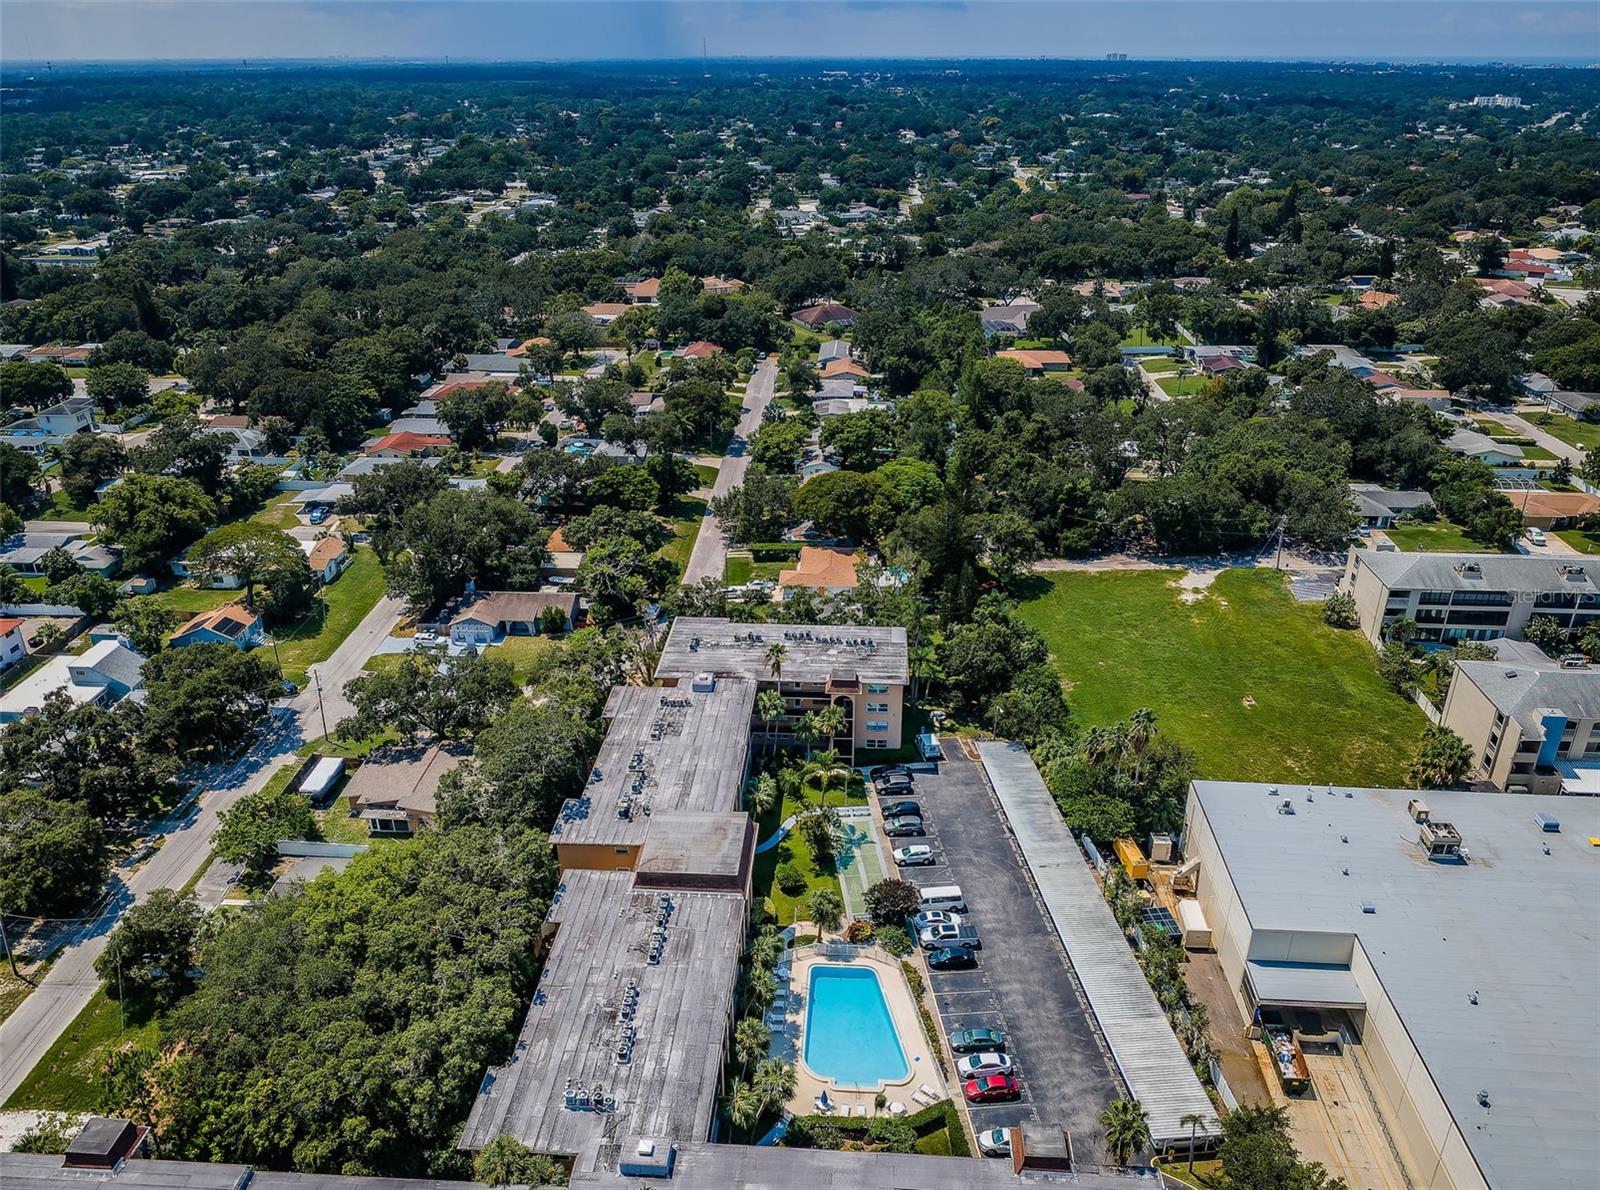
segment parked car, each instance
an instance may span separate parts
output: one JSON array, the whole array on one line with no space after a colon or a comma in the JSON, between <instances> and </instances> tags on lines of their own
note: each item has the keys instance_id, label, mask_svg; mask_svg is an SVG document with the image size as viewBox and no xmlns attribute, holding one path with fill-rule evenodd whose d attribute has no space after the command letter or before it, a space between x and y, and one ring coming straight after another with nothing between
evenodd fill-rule
<instances>
[{"instance_id":1,"label":"parked car","mask_svg":"<svg viewBox=\"0 0 1600 1190\"><path fill-rule=\"evenodd\" d=\"M913 816L908 815L893 817L886 820L884 825L885 833L891 837L900 836L920 836L925 833L922 818Z\"/></svg>"},{"instance_id":2,"label":"parked car","mask_svg":"<svg viewBox=\"0 0 1600 1190\"><path fill-rule=\"evenodd\" d=\"M977 949L981 947L978 931L971 926L939 925L926 928L919 933L920 944L925 951L959 947L969 949Z\"/></svg>"},{"instance_id":3,"label":"parked car","mask_svg":"<svg viewBox=\"0 0 1600 1190\"><path fill-rule=\"evenodd\" d=\"M904 816L922 817L922 811L919 803L915 801L897 801L880 806L881 812L885 819Z\"/></svg>"},{"instance_id":4,"label":"parked car","mask_svg":"<svg viewBox=\"0 0 1600 1190\"><path fill-rule=\"evenodd\" d=\"M972 968L977 965L976 957L971 950L963 948L947 948L928 953L925 960L932 970L956 970Z\"/></svg>"},{"instance_id":5,"label":"parked car","mask_svg":"<svg viewBox=\"0 0 1600 1190\"><path fill-rule=\"evenodd\" d=\"M987 1157L1005 1157L1011 1155L1011 1129L999 1127L985 1130L977 1134L977 1143L980 1153Z\"/></svg>"},{"instance_id":6,"label":"parked car","mask_svg":"<svg viewBox=\"0 0 1600 1190\"><path fill-rule=\"evenodd\" d=\"M330 514L330 509L326 506L319 505L313 508L310 512L308 518L310 524L315 525L319 525L325 522Z\"/></svg>"},{"instance_id":7,"label":"parked car","mask_svg":"<svg viewBox=\"0 0 1600 1190\"><path fill-rule=\"evenodd\" d=\"M934 926L943 925L961 925L964 919L961 914L947 911L935 910L919 912L912 920L915 932L919 934L924 930Z\"/></svg>"},{"instance_id":8,"label":"parked car","mask_svg":"<svg viewBox=\"0 0 1600 1190\"><path fill-rule=\"evenodd\" d=\"M1547 545L1547 539L1546 535L1542 529L1535 527L1531 527L1525 530L1525 537L1531 544L1542 546Z\"/></svg>"},{"instance_id":9,"label":"parked car","mask_svg":"<svg viewBox=\"0 0 1600 1190\"><path fill-rule=\"evenodd\" d=\"M998 1074L966 1081L963 1085L964 1098L969 1102L977 1103L1010 1101L1020 1097L1020 1089L1015 1079L1007 1075Z\"/></svg>"},{"instance_id":10,"label":"parked car","mask_svg":"<svg viewBox=\"0 0 1600 1190\"><path fill-rule=\"evenodd\" d=\"M985 1027L972 1027L953 1031L949 1036L949 1043L953 1052L959 1054L968 1054L988 1052L1003 1052L1006 1048L1006 1038L1004 1032L998 1029Z\"/></svg>"},{"instance_id":11,"label":"parked car","mask_svg":"<svg viewBox=\"0 0 1600 1190\"><path fill-rule=\"evenodd\" d=\"M900 866L921 866L933 864L937 862L932 846L925 844L915 844L898 848L892 852L895 863Z\"/></svg>"},{"instance_id":12,"label":"parked car","mask_svg":"<svg viewBox=\"0 0 1600 1190\"><path fill-rule=\"evenodd\" d=\"M894 775L902 775L909 779L912 777L912 772L906 765L896 764L882 766L872 770L872 776L876 779L882 777Z\"/></svg>"},{"instance_id":13,"label":"parked car","mask_svg":"<svg viewBox=\"0 0 1600 1190\"><path fill-rule=\"evenodd\" d=\"M956 1062L957 1077L963 1080L986 1077L992 1075L1014 1075L1013 1064L1007 1055L996 1052L987 1052L965 1056Z\"/></svg>"},{"instance_id":14,"label":"parked car","mask_svg":"<svg viewBox=\"0 0 1600 1190\"><path fill-rule=\"evenodd\" d=\"M913 787L914 783L910 773L902 771L897 771L875 777L875 789L879 795L908 793Z\"/></svg>"}]
</instances>

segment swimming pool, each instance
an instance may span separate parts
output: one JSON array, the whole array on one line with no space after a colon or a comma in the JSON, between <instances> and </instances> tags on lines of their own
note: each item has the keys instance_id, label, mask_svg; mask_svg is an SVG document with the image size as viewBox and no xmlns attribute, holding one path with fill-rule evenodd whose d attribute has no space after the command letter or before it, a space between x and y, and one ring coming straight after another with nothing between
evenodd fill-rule
<instances>
[{"instance_id":1,"label":"swimming pool","mask_svg":"<svg viewBox=\"0 0 1600 1190\"><path fill-rule=\"evenodd\" d=\"M905 1078L909 1070L877 973L869 968L821 964L811 968L804 1040L804 1062L816 1076L832 1079L840 1088L871 1088Z\"/></svg>"}]
</instances>

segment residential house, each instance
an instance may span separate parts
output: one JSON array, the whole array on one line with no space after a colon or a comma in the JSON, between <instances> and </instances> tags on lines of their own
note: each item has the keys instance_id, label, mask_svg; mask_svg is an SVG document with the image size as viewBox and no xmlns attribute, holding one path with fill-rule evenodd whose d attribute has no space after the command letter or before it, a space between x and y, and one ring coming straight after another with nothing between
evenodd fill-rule
<instances>
[{"instance_id":1,"label":"residential house","mask_svg":"<svg viewBox=\"0 0 1600 1190\"><path fill-rule=\"evenodd\" d=\"M28 362L38 363L43 362L66 366L86 366L91 355L101 345L97 343L87 343L76 345L68 345L56 343L28 349L22 357Z\"/></svg>"},{"instance_id":2,"label":"residential house","mask_svg":"<svg viewBox=\"0 0 1600 1190\"><path fill-rule=\"evenodd\" d=\"M622 287L630 304L656 305L658 301L661 282L659 278L651 277L640 280L623 282Z\"/></svg>"},{"instance_id":3,"label":"residential house","mask_svg":"<svg viewBox=\"0 0 1600 1190\"><path fill-rule=\"evenodd\" d=\"M429 468L440 466L441 460L436 456L423 456L363 455L344 465L336 475L335 480L347 484L357 476L371 474L388 467L410 460Z\"/></svg>"},{"instance_id":4,"label":"residential house","mask_svg":"<svg viewBox=\"0 0 1600 1190\"><path fill-rule=\"evenodd\" d=\"M730 296L744 291L747 287L745 282L737 279L717 276L701 278L703 292L709 296Z\"/></svg>"},{"instance_id":5,"label":"residential house","mask_svg":"<svg viewBox=\"0 0 1600 1190\"><path fill-rule=\"evenodd\" d=\"M1600 512L1600 497L1586 492L1556 492L1541 490L1525 490L1506 494L1509 500L1516 506L1521 514L1524 526L1546 530L1570 528L1581 518Z\"/></svg>"},{"instance_id":6,"label":"residential house","mask_svg":"<svg viewBox=\"0 0 1600 1190\"><path fill-rule=\"evenodd\" d=\"M1516 381L1518 389L1526 396L1538 399L1558 390L1559 386L1552 378L1540 372L1530 372L1517 376Z\"/></svg>"},{"instance_id":7,"label":"residential house","mask_svg":"<svg viewBox=\"0 0 1600 1190\"><path fill-rule=\"evenodd\" d=\"M25 621L15 617L0 617L0 672L26 659L27 655L24 632Z\"/></svg>"},{"instance_id":8,"label":"residential house","mask_svg":"<svg viewBox=\"0 0 1600 1190\"><path fill-rule=\"evenodd\" d=\"M1375 644L1381 644L1385 628L1403 618L1417 624L1416 639L1424 644L1466 639L1521 638L1533 615L1551 617L1563 631L1575 632L1600 619L1600 565L1572 556L1557 555L1412 553L1351 548L1338 589L1354 597L1361 631Z\"/></svg>"},{"instance_id":9,"label":"residential house","mask_svg":"<svg viewBox=\"0 0 1600 1190\"><path fill-rule=\"evenodd\" d=\"M857 316L853 310L837 302L821 302L793 311L791 315L792 319L812 329L816 329L832 324L848 327L853 324Z\"/></svg>"},{"instance_id":10,"label":"residential house","mask_svg":"<svg viewBox=\"0 0 1600 1190\"><path fill-rule=\"evenodd\" d=\"M1071 369L1072 361L1068 353L1058 350L1039 350L1008 349L995 352L995 358L1013 360L1021 365L1026 375L1030 377L1039 377L1051 372L1064 372Z\"/></svg>"},{"instance_id":11,"label":"residential house","mask_svg":"<svg viewBox=\"0 0 1600 1190\"><path fill-rule=\"evenodd\" d=\"M1380 393L1386 400L1419 404L1435 412L1444 413L1452 409L1452 399L1448 390L1437 389L1387 388Z\"/></svg>"},{"instance_id":12,"label":"residential house","mask_svg":"<svg viewBox=\"0 0 1600 1190\"><path fill-rule=\"evenodd\" d=\"M308 565L321 584L333 583L345 570L352 559L350 550L339 536L329 535L310 542L302 542L302 546L307 549Z\"/></svg>"},{"instance_id":13,"label":"residential house","mask_svg":"<svg viewBox=\"0 0 1600 1190\"><path fill-rule=\"evenodd\" d=\"M420 455L424 457L437 454L453 445L453 440L446 435L430 434L420 434L407 429L367 441L362 449L367 458L390 459L400 459Z\"/></svg>"},{"instance_id":14,"label":"residential house","mask_svg":"<svg viewBox=\"0 0 1600 1190\"><path fill-rule=\"evenodd\" d=\"M1122 302L1132 293L1134 286L1113 280L1093 279L1077 283L1072 286L1073 292L1083 297L1094 298L1097 292L1108 304L1116 304Z\"/></svg>"},{"instance_id":15,"label":"residential house","mask_svg":"<svg viewBox=\"0 0 1600 1190\"><path fill-rule=\"evenodd\" d=\"M1200 353L1195 356L1195 364L1204 375L1213 377L1222 375L1228 372L1246 369L1249 365L1240 358L1232 354L1218 353Z\"/></svg>"},{"instance_id":16,"label":"residential house","mask_svg":"<svg viewBox=\"0 0 1600 1190\"><path fill-rule=\"evenodd\" d=\"M450 641L456 645L487 645L496 643L510 636L533 636L541 634L545 614L553 609L563 617L561 631L571 631L577 617L578 595L569 591L540 591L534 592L496 591L485 593L455 616L450 623Z\"/></svg>"},{"instance_id":17,"label":"residential house","mask_svg":"<svg viewBox=\"0 0 1600 1190\"><path fill-rule=\"evenodd\" d=\"M818 361L821 366L837 360L851 359L851 346L847 341L840 339L830 339L825 341L818 347Z\"/></svg>"},{"instance_id":18,"label":"residential house","mask_svg":"<svg viewBox=\"0 0 1600 1190\"><path fill-rule=\"evenodd\" d=\"M1400 301L1398 294L1370 289L1358 295L1356 305L1363 310L1380 310L1388 307Z\"/></svg>"},{"instance_id":19,"label":"residential house","mask_svg":"<svg viewBox=\"0 0 1600 1190\"><path fill-rule=\"evenodd\" d=\"M86 397L72 397L41 410L33 416L12 422L0 428L0 440L30 453L41 453L52 445L58 445L74 434L81 432L92 432L96 427L92 401Z\"/></svg>"},{"instance_id":20,"label":"residential house","mask_svg":"<svg viewBox=\"0 0 1600 1190\"><path fill-rule=\"evenodd\" d=\"M806 713L835 705L846 713L845 732L827 743L851 755L858 750L889 750L902 746L903 700L910 679L906 632L900 627L799 625L747 625L721 618L679 616L673 621L655 674L661 685L695 687L710 678L740 678L755 682L759 689L777 689L784 697L788 715L777 726L778 735L792 735L796 723ZM775 674L767 661L773 645L782 645L781 674Z\"/></svg>"},{"instance_id":21,"label":"residential house","mask_svg":"<svg viewBox=\"0 0 1600 1190\"><path fill-rule=\"evenodd\" d=\"M60 690L77 706L91 704L109 707L143 686L141 671L146 658L117 639L107 639L94 644L81 655L62 654L52 657L0 696L0 724L9 723L42 709L48 696Z\"/></svg>"},{"instance_id":22,"label":"residential house","mask_svg":"<svg viewBox=\"0 0 1600 1190\"><path fill-rule=\"evenodd\" d=\"M830 379L847 376L859 379L866 379L870 374L867 368L853 359L846 358L832 360L823 366L820 372L820 379Z\"/></svg>"},{"instance_id":23,"label":"residential house","mask_svg":"<svg viewBox=\"0 0 1600 1190\"><path fill-rule=\"evenodd\" d=\"M474 373L481 373L492 379L505 380L513 379L520 374L523 362L520 356L514 356L505 351L491 353L467 353L465 357L467 370Z\"/></svg>"},{"instance_id":24,"label":"residential house","mask_svg":"<svg viewBox=\"0 0 1600 1190\"><path fill-rule=\"evenodd\" d=\"M356 770L344 789L354 815L365 820L372 835L407 835L431 825L437 816L437 792L440 780L471 752L465 745L454 744L392 745L370 754Z\"/></svg>"},{"instance_id":25,"label":"residential house","mask_svg":"<svg viewBox=\"0 0 1600 1190\"><path fill-rule=\"evenodd\" d=\"M825 594L854 590L858 586L856 572L862 558L858 552L851 550L809 546L802 546L796 567L779 572L778 587L785 597L798 590L807 589Z\"/></svg>"},{"instance_id":26,"label":"residential house","mask_svg":"<svg viewBox=\"0 0 1600 1190\"><path fill-rule=\"evenodd\" d=\"M598 326L606 326L613 322L630 308L629 303L597 302L582 307L582 312L588 316L591 322Z\"/></svg>"},{"instance_id":27,"label":"residential house","mask_svg":"<svg viewBox=\"0 0 1600 1190\"><path fill-rule=\"evenodd\" d=\"M985 335L992 337L1003 335L1020 336L1025 333L1028 320L1040 307L1038 303L1025 299L1018 299L1012 302L983 307L980 311L980 324Z\"/></svg>"},{"instance_id":28,"label":"residential house","mask_svg":"<svg viewBox=\"0 0 1600 1190\"><path fill-rule=\"evenodd\" d=\"M121 547L101 545L90 541L87 533L63 532L25 532L0 540L0 565L9 566L22 575L35 576L44 574L42 566L44 556L54 549L62 547L82 569L103 577L111 577L120 566Z\"/></svg>"},{"instance_id":29,"label":"residential house","mask_svg":"<svg viewBox=\"0 0 1600 1190\"><path fill-rule=\"evenodd\" d=\"M1440 722L1463 739L1472 750L1475 764L1496 788L1511 793L1600 795L1600 670L1578 658L1562 661L1547 659L1456 661Z\"/></svg>"},{"instance_id":30,"label":"residential house","mask_svg":"<svg viewBox=\"0 0 1600 1190\"><path fill-rule=\"evenodd\" d=\"M1596 406L1600 404L1600 393L1559 390L1547 393L1546 400L1547 406L1554 412L1579 419L1591 416L1596 412Z\"/></svg>"},{"instance_id":31,"label":"residential house","mask_svg":"<svg viewBox=\"0 0 1600 1190\"><path fill-rule=\"evenodd\" d=\"M691 343L678 350L675 354L678 358L689 359L707 359L722 354L724 349L719 345L711 342L702 340Z\"/></svg>"},{"instance_id":32,"label":"residential house","mask_svg":"<svg viewBox=\"0 0 1600 1190\"><path fill-rule=\"evenodd\" d=\"M546 545L546 551L550 560L541 570L541 576L547 578L556 577L574 579L584 556L584 551L574 549L565 539L559 527L551 533Z\"/></svg>"},{"instance_id":33,"label":"residential house","mask_svg":"<svg viewBox=\"0 0 1600 1190\"><path fill-rule=\"evenodd\" d=\"M1431 495L1424 491L1390 490L1376 484L1352 483L1350 489L1362 525L1368 528L1388 529L1399 516L1424 515L1434 508Z\"/></svg>"},{"instance_id":34,"label":"residential house","mask_svg":"<svg viewBox=\"0 0 1600 1190\"><path fill-rule=\"evenodd\" d=\"M1476 430L1458 427L1444 440L1443 445L1447 450L1464 457L1478 459L1492 466L1508 466L1522 462L1524 458L1523 450L1515 444L1495 442L1492 438Z\"/></svg>"},{"instance_id":35,"label":"residential house","mask_svg":"<svg viewBox=\"0 0 1600 1190\"><path fill-rule=\"evenodd\" d=\"M198 613L178 629L169 642L170 646L176 648L196 644L212 643L231 644L245 651L260 644L265 640L264 623L261 616L240 603L233 603L205 612Z\"/></svg>"}]
</instances>

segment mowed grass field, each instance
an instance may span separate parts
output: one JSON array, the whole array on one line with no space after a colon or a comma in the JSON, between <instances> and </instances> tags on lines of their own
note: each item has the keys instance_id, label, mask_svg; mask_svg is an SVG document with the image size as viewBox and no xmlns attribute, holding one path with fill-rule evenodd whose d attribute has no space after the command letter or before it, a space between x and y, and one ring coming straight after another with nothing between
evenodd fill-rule
<instances>
[{"instance_id":1,"label":"mowed grass field","mask_svg":"<svg viewBox=\"0 0 1600 1190\"><path fill-rule=\"evenodd\" d=\"M1177 570L1074 573L1035 576L1036 596L1021 604L1021 617L1045 634L1074 716L1081 722L1104 723L1123 718L1142 705L1155 710L1159 726L1194 752L1199 776L1218 779L1300 781L1399 787L1427 720L1415 705L1391 692L1377 676L1372 649L1358 633L1331 629L1321 622L1321 604L1296 604L1276 571L1235 569L1222 572L1197 602L1182 602Z\"/></svg>"}]
</instances>

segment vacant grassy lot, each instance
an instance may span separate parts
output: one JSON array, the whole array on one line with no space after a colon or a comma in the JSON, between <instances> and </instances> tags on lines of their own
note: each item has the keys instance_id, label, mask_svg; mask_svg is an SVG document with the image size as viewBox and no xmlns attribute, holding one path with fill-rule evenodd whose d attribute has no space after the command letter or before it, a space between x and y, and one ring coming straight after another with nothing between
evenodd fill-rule
<instances>
[{"instance_id":1,"label":"vacant grassy lot","mask_svg":"<svg viewBox=\"0 0 1600 1190\"><path fill-rule=\"evenodd\" d=\"M1103 723L1123 718L1142 705L1155 710L1160 726L1195 753L1199 776L1224 779L1325 781L1350 784L1399 785L1426 721L1418 708L1392 693L1376 675L1372 650L1357 633L1332 629L1322 624L1320 604L1295 604L1275 571L1225 570L1197 602L1184 603L1176 586L1178 570L1061 574L1035 578L1036 595L1021 606L1022 617L1045 634L1074 715L1082 722Z\"/></svg>"},{"instance_id":2,"label":"vacant grassy lot","mask_svg":"<svg viewBox=\"0 0 1600 1190\"><path fill-rule=\"evenodd\" d=\"M370 548L358 550L344 573L334 582L322 588L310 612L300 620L276 632L285 678L304 686L308 666L328 658L382 597L385 586L383 570Z\"/></svg>"},{"instance_id":3,"label":"vacant grassy lot","mask_svg":"<svg viewBox=\"0 0 1600 1190\"><path fill-rule=\"evenodd\" d=\"M1190 376L1163 375L1156 377L1156 384L1168 397L1178 397L1194 395L1203 392L1209 381L1205 376L1197 375Z\"/></svg>"},{"instance_id":4,"label":"vacant grassy lot","mask_svg":"<svg viewBox=\"0 0 1600 1190\"><path fill-rule=\"evenodd\" d=\"M1383 531L1400 550L1408 552L1459 552L1464 553L1491 552L1487 547L1465 536L1460 527L1449 521L1441 519L1435 522L1395 527Z\"/></svg>"},{"instance_id":5,"label":"vacant grassy lot","mask_svg":"<svg viewBox=\"0 0 1600 1190\"><path fill-rule=\"evenodd\" d=\"M154 1044L159 1035L155 1021L129 1022L125 1029L117 1004L101 989L61 1035L4 1105L7 1110L34 1109L79 1112L96 1110L100 1106L101 1078L106 1063L115 1050L127 1044Z\"/></svg>"},{"instance_id":6,"label":"vacant grassy lot","mask_svg":"<svg viewBox=\"0 0 1600 1190\"><path fill-rule=\"evenodd\" d=\"M207 611L244 598L243 590L205 589L186 583L165 589L145 598L174 610L185 620L201 612Z\"/></svg>"}]
</instances>

